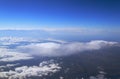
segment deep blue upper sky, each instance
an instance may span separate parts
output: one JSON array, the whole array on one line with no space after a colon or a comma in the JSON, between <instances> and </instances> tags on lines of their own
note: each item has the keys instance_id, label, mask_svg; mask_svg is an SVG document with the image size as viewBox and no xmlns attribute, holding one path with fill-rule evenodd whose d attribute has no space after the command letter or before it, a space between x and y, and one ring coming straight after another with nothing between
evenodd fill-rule
<instances>
[{"instance_id":1,"label":"deep blue upper sky","mask_svg":"<svg viewBox=\"0 0 120 79\"><path fill-rule=\"evenodd\" d=\"M100 27L115 28L120 27L120 1L118 0L0 0L0 27L6 28L17 27L36 27L40 28L44 26L49 27Z\"/></svg>"}]
</instances>

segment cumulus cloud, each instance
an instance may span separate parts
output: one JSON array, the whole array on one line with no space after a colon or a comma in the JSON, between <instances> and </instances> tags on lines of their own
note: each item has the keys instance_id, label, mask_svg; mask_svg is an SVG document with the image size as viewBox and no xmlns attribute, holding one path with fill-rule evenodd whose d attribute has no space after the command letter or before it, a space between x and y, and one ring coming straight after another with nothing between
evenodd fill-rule
<instances>
[{"instance_id":1,"label":"cumulus cloud","mask_svg":"<svg viewBox=\"0 0 120 79\"><path fill-rule=\"evenodd\" d=\"M36 76L43 77L41 76L46 76L50 74L52 74L58 72L61 68L58 63L54 63L54 61L52 60L48 61L44 61L39 64L39 66L31 66L27 67L29 66L16 67L15 70L6 71L0 72L0 78L16 79L28 79L28 77Z\"/></svg>"},{"instance_id":2,"label":"cumulus cloud","mask_svg":"<svg viewBox=\"0 0 120 79\"><path fill-rule=\"evenodd\" d=\"M11 64L1 65L0 67L0 71L4 71L4 69L9 68L11 68L19 65L21 63L17 63L15 64Z\"/></svg>"},{"instance_id":3,"label":"cumulus cloud","mask_svg":"<svg viewBox=\"0 0 120 79\"><path fill-rule=\"evenodd\" d=\"M40 56L63 56L72 54L77 53L82 51L91 50L96 50L106 46L110 46L115 44L118 42L111 42L100 40L95 40L97 41L83 42L75 42L67 43L69 42L65 43L57 43L53 42L39 43L33 43L28 45L22 46L18 46L17 49L18 51L30 53L30 54Z\"/></svg>"},{"instance_id":4,"label":"cumulus cloud","mask_svg":"<svg viewBox=\"0 0 120 79\"><path fill-rule=\"evenodd\" d=\"M0 48L0 62L11 62L21 60L26 60L34 58L28 54L25 53L15 52L5 48Z\"/></svg>"}]
</instances>

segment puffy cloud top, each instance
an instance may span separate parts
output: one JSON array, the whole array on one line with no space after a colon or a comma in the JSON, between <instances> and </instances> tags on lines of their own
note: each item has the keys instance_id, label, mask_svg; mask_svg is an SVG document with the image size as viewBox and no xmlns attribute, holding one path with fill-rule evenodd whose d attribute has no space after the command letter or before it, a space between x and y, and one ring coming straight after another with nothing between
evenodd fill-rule
<instances>
[{"instance_id":1,"label":"puffy cloud top","mask_svg":"<svg viewBox=\"0 0 120 79\"><path fill-rule=\"evenodd\" d=\"M60 70L61 68L58 63L54 63L54 62L50 60L51 61L45 61L41 62L39 66L31 66L27 67L29 66L24 66L15 68L14 72L13 70L0 72L0 78L16 79L27 79L28 77L37 76L42 77L43 76L47 76L48 74L52 74Z\"/></svg>"}]
</instances>

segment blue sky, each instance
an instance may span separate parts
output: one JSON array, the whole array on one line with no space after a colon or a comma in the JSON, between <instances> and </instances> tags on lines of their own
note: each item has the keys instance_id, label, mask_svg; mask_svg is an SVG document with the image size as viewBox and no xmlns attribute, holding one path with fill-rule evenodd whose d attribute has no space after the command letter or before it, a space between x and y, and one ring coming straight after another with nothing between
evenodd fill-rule
<instances>
[{"instance_id":1,"label":"blue sky","mask_svg":"<svg viewBox=\"0 0 120 79\"><path fill-rule=\"evenodd\" d=\"M7 26L20 27L24 26L33 27L40 27L44 26L51 27L68 27L73 26L80 27L84 26L82 27L119 27L120 23L119 24L120 18L120 4L119 6L120 1L116 0L0 0L0 26L2 27Z\"/></svg>"},{"instance_id":2,"label":"blue sky","mask_svg":"<svg viewBox=\"0 0 120 79\"><path fill-rule=\"evenodd\" d=\"M88 29L92 30L98 29L96 31L99 29L102 30L100 35L99 33L98 35L105 36L110 37L111 33L114 36L119 37L120 32L119 34L120 22L120 1L118 0L0 0L0 28L36 28L34 29L41 28L64 28L82 28L87 29L86 31L85 29L86 33ZM106 35L105 34L107 33L110 33ZM103 36L101 39L104 38ZM105 32L106 30L106 33L103 33ZM93 37L94 35L94 34L92 35ZM94 37L97 37L97 35L96 36ZM115 32L116 30L117 32ZM69 35L71 35L70 33ZM89 32L88 33L89 35Z\"/></svg>"}]
</instances>

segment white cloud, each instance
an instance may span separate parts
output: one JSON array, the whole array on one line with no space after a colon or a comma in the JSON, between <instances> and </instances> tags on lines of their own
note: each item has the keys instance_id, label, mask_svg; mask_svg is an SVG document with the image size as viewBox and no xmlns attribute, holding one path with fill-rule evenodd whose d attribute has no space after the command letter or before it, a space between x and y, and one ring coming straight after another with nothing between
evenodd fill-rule
<instances>
[{"instance_id":1,"label":"white cloud","mask_svg":"<svg viewBox=\"0 0 120 79\"><path fill-rule=\"evenodd\" d=\"M11 67L19 65L19 63L15 63L17 64L8 64L1 66L0 67L0 68L5 67Z\"/></svg>"},{"instance_id":2,"label":"white cloud","mask_svg":"<svg viewBox=\"0 0 120 79\"><path fill-rule=\"evenodd\" d=\"M34 76L38 76L42 77L43 76L48 76L46 75L55 73L61 69L61 68L58 63L54 63L51 59L50 61L45 61L41 62L39 66L29 66L31 67L25 66L15 68L14 72L13 70L0 72L0 78L17 79L27 79L29 77Z\"/></svg>"},{"instance_id":3,"label":"white cloud","mask_svg":"<svg viewBox=\"0 0 120 79\"><path fill-rule=\"evenodd\" d=\"M14 52L8 49L4 48L0 48L0 62L11 62L21 60L26 60L34 58L28 54L24 53L16 52Z\"/></svg>"},{"instance_id":4,"label":"white cloud","mask_svg":"<svg viewBox=\"0 0 120 79\"><path fill-rule=\"evenodd\" d=\"M18 50L20 51L29 53L33 55L46 56L63 56L72 54L83 51L90 50L96 50L106 46L110 46L115 44L118 42L111 42L100 40L95 40L97 41L85 42L78 42L64 43L46 42L48 43L33 43L29 45L22 46L18 46L17 49Z\"/></svg>"},{"instance_id":5,"label":"white cloud","mask_svg":"<svg viewBox=\"0 0 120 79\"><path fill-rule=\"evenodd\" d=\"M16 66L18 66L20 64L18 63L14 64L10 64L2 65L0 67L0 71L4 71L4 68L10 68Z\"/></svg>"},{"instance_id":6,"label":"white cloud","mask_svg":"<svg viewBox=\"0 0 120 79\"><path fill-rule=\"evenodd\" d=\"M16 44L20 42L27 42L25 41L30 42L35 42L39 41L31 38L16 37L0 37L0 45L7 45Z\"/></svg>"},{"instance_id":7,"label":"white cloud","mask_svg":"<svg viewBox=\"0 0 120 79\"><path fill-rule=\"evenodd\" d=\"M25 41L32 42L26 45L23 44L23 45L18 46L13 49L7 49L6 47L0 48L0 53L1 53L0 57L0 61L9 62L9 61L13 61L24 60L33 58L29 55L45 56L52 56L50 57L57 56L64 56L69 55L80 52L88 50L96 50L106 46L108 46L116 44L118 42L112 42L100 40L96 40L88 42L68 42L60 40L52 39L50 38L45 40L47 40L50 42L37 42L41 40L34 40L34 41L33 43L33 39L29 40L27 40L23 38L7 37L3 37L5 38L1 38L0 41L3 41L4 44L4 40L6 42L5 40L9 41L10 43L15 42Z\"/></svg>"}]
</instances>

